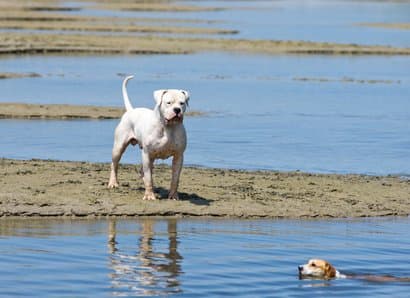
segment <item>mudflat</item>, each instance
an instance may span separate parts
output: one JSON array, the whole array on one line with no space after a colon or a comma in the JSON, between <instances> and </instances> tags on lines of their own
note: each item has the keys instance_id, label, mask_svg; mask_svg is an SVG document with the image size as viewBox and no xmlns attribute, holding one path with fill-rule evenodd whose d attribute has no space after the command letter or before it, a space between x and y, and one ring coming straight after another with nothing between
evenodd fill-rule
<instances>
[{"instance_id":1,"label":"mudflat","mask_svg":"<svg viewBox=\"0 0 410 298\"><path fill-rule=\"evenodd\" d=\"M410 23L360 23L359 26L370 27L382 28L389 29L409 30L410 30Z\"/></svg>"},{"instance_id":2,"label":"mudflat","mask_svg":"<svg viewBox=\"0 0 410 298\"><path fill-rule=\"evenodd\" d=\"M0 41L3 45L0 49L0 55L5 54L123 54L185 54L208 51L253 53L266 54L307 54L346 55L410 55L410 48L399 48L387 46L367 46L363 45L300 41L285 41L263 40L192 38L178 38L155 36L146 36L102 35L46 34L36 35L25 33L0 33Z\"/></svg>"},{"instance_id":3,"label":"mudflat","mask_svg":"<svg viewBox=\"0 0 410 298\"><path fill-rule=\"evenodd\" d=\"M0 103L0 119L16 118L21 119L84 119L111 119L120 118L125 111L123 108L78 105L56 104L36 104L14 103Z\"/></svg>"},{"instance_id":4,"label":"mudflat","mask_svg":"<svg viewBox=\"0 0 410 298\"><path fill-rule=\"evenodd\" d=\"M11 119L15 118L20 119L114 119L119 118L125 113L125 108L113 107L96 106L82 105L54 104L37 104L15 103L0 103L0 119ZM189 111L185 114L188 116L203 116L207 114L199 111Z\"/></svg>"},{"instance_id":5,"label":"mudflat","mask_svg":"<svg viewBox=\"0 0 410 298\"><path fill-rule=\"evenodd\" d=\"M155 191L158 197L157 201L142 201L144 189L138 173L139 165L121 165L119 171L120 187L116 189L107 189L110 165L106 163L70 162L61 161L0 159L1 170L0 175L0 216L98 217L103 216L204 216L248 218L346 218L399 215L405 216L410 214L410 179L390 176L381 177L358 175L342 175L314 174L295 172L247 171L184 167L181 178L180 189L180 201L166 200L171 174L170 167L159 164L154 170Z\"/></svg>"},{"instance_id":6,"label":"mudflat","mask_svg":"<svg viewBox=\"0 0 410 298\"><path fill-rule=\"evenodd\" d=\"M234 28L226 28L226 23L204 19L203 16L195 20L181 17L177 18L121 17L108 17L87 13L90 8L105 12L141 11L146 12L198 12L227 10L228 8L219 6L211 7L200 5L184 4L179 1L135 1L125 0L111 1L81 0L77 1L33 0L31 1L0 1L0 55L19 54L62 54L66 55L83 54L91 55L108 54L126 55L145 54L183 54L212 51L225 52L237 52L272 55L283 54L371 55L410 55L410 48L404 48L385 46L375 46L292 40L257 40L230 38L240 32ZM211 23L217 24L219 28L206 26ZM400 24L400 28L406 27L406 24ZM82 12L75 14L69 12Z\"/></svg>"}]
</instances>

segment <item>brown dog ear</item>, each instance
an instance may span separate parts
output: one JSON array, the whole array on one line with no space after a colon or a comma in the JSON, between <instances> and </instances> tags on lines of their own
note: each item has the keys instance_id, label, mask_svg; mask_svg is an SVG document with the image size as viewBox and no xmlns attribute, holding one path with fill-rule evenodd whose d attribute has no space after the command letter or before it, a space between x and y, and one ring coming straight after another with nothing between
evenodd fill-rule
<instances>
[{"instance_id":1,"label":"brown dog ear","mask_svg":"<svg viewBox=\"0 0 410 298\"><path fill-rule=\"evenodd\" d=\"M330 279L331 278L337 277L336 276L336 270L331 264L327 263L326 262L325 269L325 277Z\"/></svg>"}]
</instances>

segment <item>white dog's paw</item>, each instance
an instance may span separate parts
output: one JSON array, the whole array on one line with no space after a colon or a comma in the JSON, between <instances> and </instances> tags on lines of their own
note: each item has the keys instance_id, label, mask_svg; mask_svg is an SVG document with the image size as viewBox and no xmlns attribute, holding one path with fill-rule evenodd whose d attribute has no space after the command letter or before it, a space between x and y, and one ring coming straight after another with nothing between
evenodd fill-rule
<instances>
[{"instance_id":1,"label":"white dog's paw","mask_svg":"<svg viewBox=\"0 0 410 298\"><path fill-rule=\"evenodd\" d=\"M143 200L156 200L156 197L154 193L152 192L146 192L144 195Z\"/></svg>"},{"instance_id":2,"label":"white dog's paw","mask_svg":"<svg viewBox=\"0 0 410 298\"><path fill-rule=\"evenodd\" d=\"M113 188L118 188L119 186L118 182L116 181L110 181L108 184L108 188L112 189Z\"/></svg>"},{"instance_id":3,"label":"white dog's paw","mask_svg":"<svg viewBox=\"0 0 410 298\"><path fill-rule=\"evenodd\" d=\"M170 193L169 192L168 199L173 200L179 200L179 196L177 192L173 193L174 194Z\"/></svg>"}]
</instances>

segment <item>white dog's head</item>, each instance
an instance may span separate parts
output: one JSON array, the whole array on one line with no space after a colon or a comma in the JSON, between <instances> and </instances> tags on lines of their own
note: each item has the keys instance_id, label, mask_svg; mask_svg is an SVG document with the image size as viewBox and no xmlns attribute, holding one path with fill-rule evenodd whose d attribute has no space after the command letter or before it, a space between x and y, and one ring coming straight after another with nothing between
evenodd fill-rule
<instances>
[{"instance_id":1,"label":"white dog's head","mask_svg":"<svg viewBox=\"0 0 410 298\"><path fill-rule=\"evenodd\" d=\"M185 110L189 100L189 94L186 90L168 89L166 90L158 90L154 91L154 98L156 102L156 105L165 121L165 124L168 125L178 123L182 123Z\"/></svg>"},{"instance_id":2,"label":"white dog's head","mask_svg":"<svg viewBox=\"0 0 410 298\"><path fill-rule=\"evenodd\" d=\"M336 277L338 272L337 271L330 263L324 260L318 259L310 259L307 264L302 265L298 266L299 273L299 277L302 278L308 278L329 279L334 278Z\"/></svg>"}]
</instances>

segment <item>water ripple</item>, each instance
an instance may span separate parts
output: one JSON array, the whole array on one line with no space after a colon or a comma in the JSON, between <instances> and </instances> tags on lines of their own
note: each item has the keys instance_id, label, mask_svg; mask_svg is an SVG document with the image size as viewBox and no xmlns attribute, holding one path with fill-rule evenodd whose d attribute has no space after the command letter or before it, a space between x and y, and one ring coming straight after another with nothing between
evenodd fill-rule
<instances>
[{"instance_id":1,"label":"water ripple","mask_svg":"<svg viewBox=\"0 0 410 298\"><path fill-rule=\"evenodd\" d=\"M367 282L359 279L319 280L298 280L297 266L313 256L329 260L343 273L352 274L393 275L399 277L410 276L408 260L410 245L408 226L410 222L408 218L401 218L292 221L288 220L194 220L158 219L79 221L1 219L0 232L0 297L21 296L34 297L43 296L64 297L169 296L194 297L225 296L248 297L291 297L321 296L344 297L348 296L375 297L388 294L395 297L407 297L409 283L387 283Z\"/></svg>"}]
</instances>

